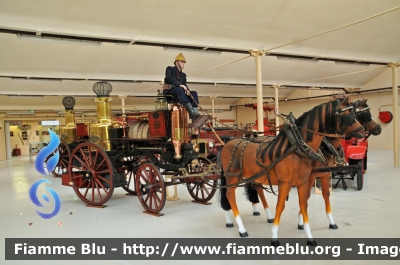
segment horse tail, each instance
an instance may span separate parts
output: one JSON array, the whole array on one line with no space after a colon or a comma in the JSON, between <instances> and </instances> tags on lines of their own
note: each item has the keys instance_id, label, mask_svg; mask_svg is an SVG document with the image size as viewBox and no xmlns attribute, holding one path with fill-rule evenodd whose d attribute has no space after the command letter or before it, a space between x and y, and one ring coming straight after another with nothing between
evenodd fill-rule
<instances>
[{"instance_id":1,"label":"horse tail","mask_svg":"<svg viewBox=\"0 0 400 265\"><path fill-rule=\"evenodd\" d=\"M252 183L247 183L245 186L245 193L247 197L248 200L252 203L260 203L257 191L253 186Z\"/></svg>"},{"instance_id":2,"label":"horse tail","mask_svg":"<svg viewBox=\"0 0 400 265\"><path fill-rule=\"evenodd\" d=\"M221 168L221 180L220 184L222 188L219 189L219 201L222 208L226 211L230 210L231 208L231 207L226 195L227 191L227 188L225 187L227 183L226 179L224 175L222 167Z\"/></svg>"},{"instance_id":3,"label":"horse tail","mask_svg":"<svg viewBox=\"0 0 400 265\"><path fill-rule=\"evenodd\" d=\"M220 186L223 188L219 188L219 201L222 208L226 211L230 210L231 208L231 207L226 195L227 191L227 188L225 187L227 184L226 178L225 177L221 160L221 158L222 148L217 154L217 162L220 167L221 171L221 173Z\"/></svg>"}]
</instances>

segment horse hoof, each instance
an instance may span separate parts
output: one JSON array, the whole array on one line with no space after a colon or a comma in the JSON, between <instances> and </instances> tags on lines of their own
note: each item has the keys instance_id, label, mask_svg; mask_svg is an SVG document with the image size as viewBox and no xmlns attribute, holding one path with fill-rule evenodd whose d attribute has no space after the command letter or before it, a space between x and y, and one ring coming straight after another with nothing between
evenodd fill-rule
<instances>
[{"instance_id":1,"label":"horse hoof","mask_svg":"<svg viewBox=\"0 0 400 265\"><path fill-rule=\"evenodd\" d=\"M253 212L253 216L260 216L260 212Z\"/></svg>"},{"instance_id":2,"label":"horse hoof","mask_svg":"<svg viewBox=\"0 0 400 265\"><path fill-rule=\"evenodd\" d=\"M329 227L329 229L338 229L338 226L335 224L330 224Z\"/></svg>"},{"instance_id":3,"label":"horse hoof","mask_svg":"<svg viewBox=\"0 0 400 265\"><path fill-rule=\"evenodd\" d=\"M298 225L298 230L304 230L304 225Z\"/></svg>"},{"instance_id":4,"label":"horse hoof","mask_svg":"<svg viewBox=\"0 0 400 265\"><path fill-rule=\"evenodd\" d=\"M246 232L243 233L239 232L240 237L248 237L248 233Z\"/></svg>"},{"instance_id":5,"label":"horse hoof","mask_svg":"<svg viewBox=\"0 0 400 265\"><path fill-rule=\"evenodd\" d=\"M280 244L278 240L271 240L271 246L280 246Z\"/></svg>"},{"instance_id":6,"label":"horse hoof","mask_svg":"<svg viewBox=\"0 0 400 265\"><path fill-rule=\"evenodd\" d=\"M233 223L227 223L226 226L227 227L229 228L234 227Z\"/></svg>"},{"instance_id":7,"label":"horse hoof","mask_svg":"<svg viewBox=\"0 0 400 265\"><path fill-rule=\"evenodd\" d=\"M311 240L307 240L307 246L316 246L317 244L315 240L313 239Z\"/></svg>"},{"instance_id":8,"label":"horse hoof","mask_svg":"<svg viewBox=\"0 0 400 265\"><path fill-rule=\"evenodd\" d=\"M268 223L273 223L274 221L274 219L267 219Z\"/></svg>"}]
</instances>

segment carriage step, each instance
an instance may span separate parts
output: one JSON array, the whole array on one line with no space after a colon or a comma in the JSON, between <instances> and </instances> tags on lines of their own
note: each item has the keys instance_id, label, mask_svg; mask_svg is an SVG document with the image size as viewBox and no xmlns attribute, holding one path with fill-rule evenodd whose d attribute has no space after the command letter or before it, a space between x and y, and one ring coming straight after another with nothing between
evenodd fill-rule
<instances>
[{"instance_id":1,"label":"carriage step","mask_svg":"<svg viewBox=\"0 0 400 265\"><path fill-rule=\"evenodd\" d=\"M211 117L212 116L206 115L202 115L194 121L192 123L190 126L190 128L195 128L195 129L199 128L207 122Z\"/></svg>"}]
</instances>

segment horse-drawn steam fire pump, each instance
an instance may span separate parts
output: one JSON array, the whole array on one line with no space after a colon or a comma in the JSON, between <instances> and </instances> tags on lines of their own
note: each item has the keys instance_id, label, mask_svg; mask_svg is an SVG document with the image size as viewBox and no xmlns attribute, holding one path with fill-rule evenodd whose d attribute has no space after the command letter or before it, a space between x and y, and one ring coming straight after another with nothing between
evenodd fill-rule
<instances>
[{"instance_id":1,"label":"horse-drawn steam fire pump","mask_svg":"<svg viewBox=\"0 0 400 265\"><path fill-rule=\"evenodd\" d=\"M195 202L205 203L213 197L220 175L217 165L212 163L204 157L200 156L200 152L207 152L207 144L190 135L189 130L200 127L208 120L209 116L201 116L189 128L186 110L178 103L173 103L169 108L165 98L159 94L156 103L156 111L122 114L121 119L113 120L111 114L110 94L113 89L108 82L98 82L93 85L93 90L96 94L97 122L89 125L89 141L79 143L72 149L66 172L62 174L62 185L72 186L78 197L89 206L102 207L108 201L116 187L123 187L131 193L136 194L147 213L158 214L163 209L166 199L166 186L185 184L191 196ZM171 181L165 182L164 177L169 175Z\"/></svg>"}]
</instances>

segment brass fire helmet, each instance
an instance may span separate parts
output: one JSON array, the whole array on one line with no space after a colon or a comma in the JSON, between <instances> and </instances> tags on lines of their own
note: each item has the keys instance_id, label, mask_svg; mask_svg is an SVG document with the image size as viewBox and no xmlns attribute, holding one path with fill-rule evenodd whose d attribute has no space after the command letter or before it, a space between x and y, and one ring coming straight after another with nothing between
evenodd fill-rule
<instances>
[{"instance_id":1,"label":"brass fire helmet","mask_svg":"<svg viewBox=\"0 0 400 265\"><path fill-rule=\"evenodd\" d=\"M176 56L175 61L182 61L186 63L186 60L182 53L181 53Z\"/></svg>"}]
</instances>

